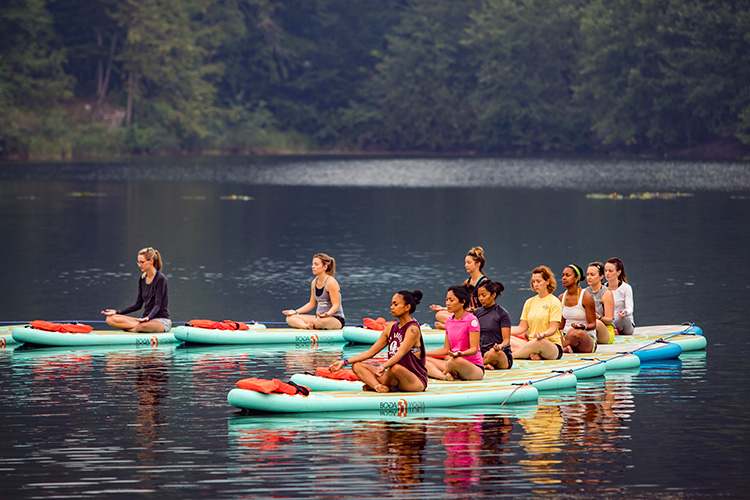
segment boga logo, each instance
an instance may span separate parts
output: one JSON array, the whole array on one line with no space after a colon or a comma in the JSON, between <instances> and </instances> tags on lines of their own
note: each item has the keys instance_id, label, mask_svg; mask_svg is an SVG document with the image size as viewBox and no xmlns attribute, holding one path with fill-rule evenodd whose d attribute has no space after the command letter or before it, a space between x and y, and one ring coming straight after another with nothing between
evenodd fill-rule
<instances>
[{"instance_id":1,"label":"boga logo","mask_svg":"<svg viewBox=\"0 0 750 500\"><path fill-rule=\"evenodd\" d=\"M157 347L159 343L159 341L158 337L152 336L150 339L150 345L153 347Z\"/></svg>"},{"instance_id":2,"label":"boga logo","mask_svg":"<svg viewBox=\"0 0 750 500\"><path fill-rule=\"evenodd\" d=\"M402 399L400 399L397 403L397 414L399 417L403 417L407 415L407 407L408 405L406 400Z\"/></svg>"},{"instance_id":3,"label":"boga logo","mask_svg":"<svg viewBox=\"0 0 750 500\"><path fill-rule=\"evenodd\" d=\"M314 334L310 337L312 345L313 344L315 344L318 342L319 338L320 337L316 334Z\"/></svg>"}]
</instances>

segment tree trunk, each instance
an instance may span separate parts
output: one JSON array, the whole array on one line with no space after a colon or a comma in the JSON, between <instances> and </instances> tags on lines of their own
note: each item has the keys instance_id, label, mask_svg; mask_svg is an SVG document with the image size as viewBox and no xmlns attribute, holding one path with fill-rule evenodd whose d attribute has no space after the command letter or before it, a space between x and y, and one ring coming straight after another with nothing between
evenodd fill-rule
<instances>
[{"instance_id":1,"label":"tree trunk","mask_svg":"<svg viewBox=\"0 0 750 500\"><path fill-rule=\"evenodd\" d=\"M134 75L132 70L130 70L128 78L128 88L127 93L128 93L126 113L126 125L131 125L132 119L132 109L134 89Z\"/></svg>"},{"instance_id":2,"label":"tree trunk","mask_svg":"<svg viewBox=\"0 0 750 500\"><path fill-rule=\"evenodd\" d=\"M96 74L96 80L97 86L96 95L99 102L103 101L102 100L103 84L103 68L102 57L100 56L98 60ZM103 42L101 31L99 28L96 28L97 46L101 49Z\"/></svg>"},{"instance_id":3,"label":"tree trunk","mask_svg":"<svg viewBox=\"0 0 750 500\"><path fill-rule=\"evenodd\" d=\"M117 39L117 34L114 34L112 40L108 62L106 71L102 85L101 90L98 94L98 101L100 105L102 103L106 95L112 67L115 51ZM100 64L101 66L101 59Z\"/></svg>"}]
</instances>

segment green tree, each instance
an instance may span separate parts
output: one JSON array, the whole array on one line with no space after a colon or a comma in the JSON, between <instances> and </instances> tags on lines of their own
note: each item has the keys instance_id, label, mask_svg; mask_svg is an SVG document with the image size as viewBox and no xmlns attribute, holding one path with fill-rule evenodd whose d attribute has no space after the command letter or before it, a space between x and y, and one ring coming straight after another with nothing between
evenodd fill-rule
<instances>
[{"instance_id":1,"label":"green tree","mask_svg":"<svg viewBox=\"0 0 750 500\"><path fill-rule=\"evenodd\" d=\"M215 112L215 83L222 71L223 65L211 57L222 38L221 27L213 23L203 23L210 9L201 0L121 0L117 11L111 14L125 34L122 50L117 57L122 63L126 79L127 105L126 124L139 123L139 127L152 127L156 133L141 135L159 137L154 146L165 148L195 148L208 133L207 125Z\"/></svg>"},{"instance_id":2,"label":"green tree","mask_svg":"<svg viewBox=\"0 0 750 500\"><path fill-rule=\"evenodd\" d=\"M7 0L0 6L0 110L0 154L28 154L30 137L42 131L50 134L50 147L54 150L64 149L62 142L66 131L66 127L59 114L54 112L64 99L71 96L72 80L64 71L65 53L53 29L51 16L43 0Z\"/></svg>"},{"instance_id":3,"label":"green tree","mask_svg":"<svg viewBox=\"0 0 750 500\"><path fill-rule=\"evenodd\" d=\"M466 97L475 85L474 78L475 70L467 53L467 48L459 43L470 20L469 15L479 2L475 0L457 0L449 2L437 2L425 0L413 0L408 2L400 23L387 37L388 47L381 56L373 78L366 88L366 106L357 112L358 117L367 117L370 137L368 146L389 149L416 149L438 151L453 150L466 147L473 118L475 113Z\"/></svg>"},{"instance_id":4,"label":"green tree","mask_svg":"<svg viewBox=\"0 0 750 500\"><path fill-rule=\"evenodd\" d=\"M749 75L748 2L686 0L618 0L612 1L592 0L584 12L582 24L583 53L577 97L589 110L594 130L605 143L636 148L684 147L707 141L718 135L741 135L743 112L750 102L747 83Z\"/></svg>"},{"instance_id":5,"label":"green tree","mask_svg":"<svg viewBox=\"0 0 750 500\"><path fill-rule=\"evenodd\" d=\"M578 40L580 10L584 0L494 0L485 2L473 16L463 43L470 49L472 58L477 61L477 86L471 95L472 107L477 110L477 123L472 136L477 148L498 151L511 150L532 151L581 149L585 144L586 130L583 113L573 101L572 85L577 69L579 53Z\"/></svg>"}]
</instances>

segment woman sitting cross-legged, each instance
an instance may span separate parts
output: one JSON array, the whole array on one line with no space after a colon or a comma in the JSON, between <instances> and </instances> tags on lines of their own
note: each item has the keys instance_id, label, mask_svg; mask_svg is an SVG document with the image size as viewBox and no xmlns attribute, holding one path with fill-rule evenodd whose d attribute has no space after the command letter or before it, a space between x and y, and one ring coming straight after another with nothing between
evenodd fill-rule
<instances>
[{"instance_id":1,"label":"woman sitting cross-legged","mask_svg":"<svg viewBox=\"0 0 750 500\"><path fill-rule=\"evenodd\" d=\"M365 352L350 358L333 363L329 368L332 373L351 363L353 372L365 383L363 389L381 392L399 391L408 392L421 392L427 388L427 370L425 364L426 354L419 324L412 316L423 295L419 290L413 292L399 291L393 296L390 309L392 315L399 321L389 322L376 342ZM388 352L388 360L378 367L362 362L378 354L387 346Z\"/></svg>"},{"instance_id":2,"label":"woman sitting cross-legged","mask_svg":"<svg viewBox=\"0 0 750 500\"><path fill-rule=\"evenodd\" d=\"M443 380L461 379L466 380L481 380L484 376L484 366L481 354L479 351L480 329L478 318L465 309L471 304L471 290L465 286L460 285L450 287L446 296L446 310L452 314L446 320L446 330L445 343L442 348L427 352L427 370L430 377ZM436 359L428 356L443 356L443 359Z\"/></svg>"}]
</instances>

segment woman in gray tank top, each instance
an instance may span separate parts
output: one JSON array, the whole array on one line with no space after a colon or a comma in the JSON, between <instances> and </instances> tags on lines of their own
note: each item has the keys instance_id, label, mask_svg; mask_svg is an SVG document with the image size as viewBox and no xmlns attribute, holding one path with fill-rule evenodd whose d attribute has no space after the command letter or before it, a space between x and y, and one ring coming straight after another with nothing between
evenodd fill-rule
<instances>
[{"instance_id":1,"label":"woman in gray tank top","mask_svg":"<svg viewBox=\"0 0 750 500\"><path fill-rule=\"evenodd\" d=\"M593 296L597 315L596 329L597 341L600 344L609 344L613 343L615 336L615 330L612 324L614 313L614 298L611 291L603 285L604 271L604 265L600 262L591 262L587 268L586 281L589 286L585 289Z\"/></svg>"},{"instance_id":2,"label":"woman in gray tank top","mask_svg":"<svg viewBox=\"0 0 750 500\"><path fill-rule=\"evenodd\" d=\"M311 292L309 302L297 309L288 309L281 312L287 316L286 320L289 325L295 328L306 329L338 329L343 328L345 321L339 284L335 278L335 260L326 254L320 253L313 256L311 269L315 277L311 284ZM314 310L316 314L302 314Z\"/></svg>"}]
</instances>

